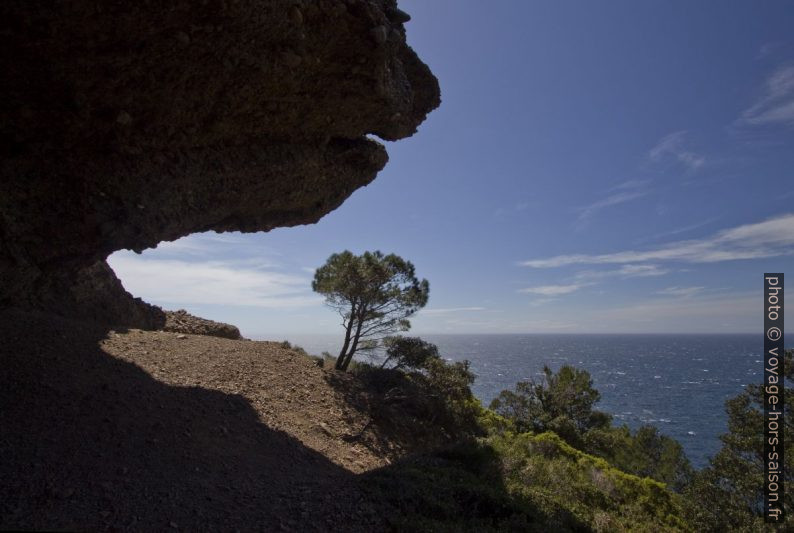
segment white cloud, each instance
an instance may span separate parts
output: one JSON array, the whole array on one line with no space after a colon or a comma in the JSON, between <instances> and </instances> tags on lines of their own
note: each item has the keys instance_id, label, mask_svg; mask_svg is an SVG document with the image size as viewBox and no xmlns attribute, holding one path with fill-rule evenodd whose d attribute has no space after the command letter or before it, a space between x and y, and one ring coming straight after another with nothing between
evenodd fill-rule
<instances>
[{"instance_id":1,"label":"white cloud","mask_svg":"<svg viewBox=\"0 0 794 533\"><path fill-rule=\"evenodd\" d=\"M756 310L758 306L756 294L739 293L706 296L702 295L691 298L662 298L611 309L599 309L596 319L606 327L620 331L634 331L632 324L641 324L642 331L678 331L683 332L706 331L719 331L723 329L718 325L727 322L735 323L740 330L748 331L757 317ZM615 328L620 323L623 327Z\"/></svg>"},{"instance_id":2,"label":"white cloud","mask_svg":"<svg viewBox=\"0 0 794 533\"><path fill-rule=\"evenodd\" d=\"M244 234L237 232L218 233L214 232L206 232L188 235L173 241L162 241L155 247L155 251L146 253L156 253L158 257L172 256L176 258L192 257L221 257L231 252L236 256L250 256L261 263L263 256L273 257L282 255L257 241L254 234Z\"/></svg>"},{"instance_id":3,"label":"white cloud","mask_svg":"<svg viewBox=\"0 0 794 533\"><path fill-rule=\"evenodd\" d=\"M311 292L308 278L261 269L261 265L252 266L251 260L235 261L208 261L190 262L172 259L153 259L120 251L107 260L128 291L151 302L162 304L191 305L211 304L235 306L250 306L270 308L297 307L321 304L322 299Z\"/></svg>"},{"instance_id":4,"label":"white cloud","mask_svg":"<svg viewBox=\"0 0 794 533\"><path fill-rule=\"evenodd\" d=\"M445 314L463 312L484 311L487 309L484 307L460 307L456 308L438 308L424 309L420 312L423 314Z\"/></svg>"},{"instance_id":5,"label":"white cloud","mask_svg":"<svg viewBox=\"0 0 794 533\"><path fill-rule=\"evenodd\" d=\"M744 225L721 231L707 239L679 241L644 251L631 250L606 254L577 254L556 256L549 258L524 261L521 265L536 268L550 268L576 264L629 264L665 261L675 261L693 263L707 263L734 260L776 257L794 253L794 214L785 214L762 222Z\"/></svg>"},{"instance_id":6,"label":"white cloud","mask_svg":"<svg viewBox=\"0 0 794 533\"><path fill-rule=\"evenodd\" d=\"M669 296L681 297L688 298L693 296L703 291L706 288L701 286L683 287L679 287L670 287L657 291L658 294Z\"/></svg>"},{"instance_id":7,"label":"white cloud","mask_svg":"<svg viewBox=\"0 0 794 533\"><path fill-rule=\"evenodd\" d=\"M649 157L652 162L661 163L668 161L674 161L682 165L689 171L696 171L705 164L705 157L690 150L686 146L687 131L679 131L670 134L662 138L649 152Z\"/></svg>"},{"instance_id":8,"label":"white cloud","mask_svg":"<svg viewBox=\"0 0 794 533\"><path fill-rule=\"evenodd\" d=\"M686 233L710 224L717 221L720 217L713 217L706 220L693 224L667 231L659 233L640 239L634 242L646 242L681 234Z\"/></svg>"},{"instance_id":9,"label":"white cloud","mask_svg":"<svg viewBox=\"0 0 794 533\"><path fill-rule=\"evenodd\" d=\"M656 265L651 264L647 265L640 265L628 264L623 266L616 272L619 274L626 277L640 277L657 276L666 274L668 271L660 268Z\"/></svg>"},{"instance_id":10,"label":"white cloud","mask_svg":"<svg viewBox=\"0 0 794 533\"><path fill-rule=\"evenodd\" d=\"M626 203L648 195L650 191L646 190L651 181L650 179L631 179L623 182L613 187L607 191L609 194L603 198L589 205L576 209L579 213L577 220L577 225L580 229L586 225L588 221L604 209Z\"/></svg>"},{"instance_id":11,"label":"white cloud","mask_svg":"<svg viewBox=\"0 0 794 533\"><path fill-rule=\"evenodd\" d=\"M532 300L528 304L533 307L538 307L547 305L547 304L555 302L559 300L559 298L546 297L544 298L540 298Z\"/></svg>"},{"instance_id":12,"label":"white cloud","mask_svg":"<svg viewBox=\"0 0 794 533\"><path fill-rule=\"evenodd\" d=\"M567 285L553 285L530 287L521 289L517 292L547 296L555 296L569 294L587 286L587 284L571 284Z\"/></svg>"},{"instance_id":13,"label":"white cloud","mask_svg":"<svg viewBox=\"0 0 794 533\"><path fill-rule=\"evenodd\" d=\"M634 191L627 191L614 193L600 200L579 209L578 221L581 223L585 222L594 216L599 212L606 208L622 204L646 196L649 192L636 190Z\"/></svg>"},{"instance_id":14,"label":"white cloud","mask_svg":"<svg viewBox=\"0 0 794 533\"><path fill-rule=\"evenodd\" d=\"M631 179L623 182L613 188L613 190L639 189L646 187L651 184L652 180L650 179Z\"/></svg>"},{"instance_id":15,"label":"white cloud","mask_svg":"<svg viewBox=\"0 0 794 533\"><path fill-rule=\"evenodd\" d=\"M617 269L601 271L591 271L593 270L582 271L576 274L577 279L599 279L611 277L623 277L621 278L660 276L667 274L670 270L663 269L654 264L626 264Z\"/></svg>"},{"instance_id":16,"label":"white cloud","mask_svg":"<svg viewBox=\"0 0 794 533\"><path fill-rule=\"evenodd\" d=\"M764 94L753 105L743 112L739 122L749 125L757 126L781 124L794 127L794 64L778 68L765 82Z\"/></svg>"}]
</instances>

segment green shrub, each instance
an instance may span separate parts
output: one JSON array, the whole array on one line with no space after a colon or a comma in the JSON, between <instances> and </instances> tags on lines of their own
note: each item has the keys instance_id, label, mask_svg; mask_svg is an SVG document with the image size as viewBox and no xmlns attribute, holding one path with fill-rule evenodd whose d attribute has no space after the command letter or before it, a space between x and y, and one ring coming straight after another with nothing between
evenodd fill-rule
<instances>
[{"instance_id":1,"label":"green shrub","mask_svg":"<svg viewBox=\"0 0 794 533\"><path fill-rule=\"evenodd\" d=\"M578 450L607 459L614 466L626 472L643 477L650 477L668 484L677 491L682 491L692 476L692 469L679 442L669 437L659 434L656 428L649 426L640 427L633 436L627 427L615 428L611 426L611 416L593 408L601 396L592 385L592 381L588 372L565 364L556 374L545 366L543 381L525 381L517 383L513 391L503 390L491 404L491 410L514 423L516 431L540 433L551 431Z\"/></svg>"},{"instance_id":2,"label":"green shrub","mask_svg":"<svg viewBox=\"0 0 794 533\"><path fill-rule=\"evenodd\" d=\"M623 532L691 531L682 517L682 498L658 482L624 473L608 464L605 460L578 451L552 432L538 434L505 432L482 439L461 441L430 454L405 459L362 477L366 492L386 511L386 519L391 529L403 531L586 531Z\"/></svg>"},{"instance_id":3,"label":"green shrub","mask_svg":"<svg viewBox=\"0 0 794 533\"><path fill-rule=\"evenodd\" d=\"M502 461L505 481L509 490L532 498L542 496L569 510L579 519L594 528L598 524L610 524L610 530L619 531L689 530L683 518L681 497L667 489L663 483L625 473L609 464L606 460L579 451L551 431L537 435L530 433L515 434L507 432L502 435L492 435L485 441L496 450Z\"/></svg>"},{"instance_id":4,"label":"green shrub","mask_svg":"<svg viewBox=\"0 0 794 533\"><path fill-rule=\"evenodd\" d=\"M688 517L701 531L714 532L728 530L746 532L794 531L794 454L789 449L794 439L794 355L790 349L784 355L783 368L785 384L784 395L784 421L782 425L784 442L788 443L785 449L783 471L785 522L779 525L765 524L763 516L764 508L764 390L759 384L750 384L737 396L726 401L726 411L728 415L728 433L722 436L722 448L711 458L708 466L697 473L693 481L686 491Z\"/></svg>"},{"instance_id":5,"label":"green shrub","mask_svg":"<svg viewBox=\"0 0 794 533\"><path fill-rule=\"evenodd\" d=\"M498 414L512 420L520 431L530 431L541 432L553 430L572 444L581 445L583 434L591 429L609 426L611 418L608 414L595 410L594 406L600 398L600 394L592 385L592 379L587 371L564 365L555 373L545 365L543 369L544 377L543 381L523 381L516 384L514 391L504 390L491 402L491 408Z\"/></svg>"},{"instance_id":6,"label":"green shrub","mask_svg":"<svg viewBox=\"0 0 794 533\"><path fill-rule=\"evenodd\" d=\"M440 359L438 348L433 344L416 337L391 336L383 339L383 344L386 348L386 356L380 368L385 368L389 365L395 369L405 369L418 370L426 367L430 359Z\"/></svg>"}]
</instances>

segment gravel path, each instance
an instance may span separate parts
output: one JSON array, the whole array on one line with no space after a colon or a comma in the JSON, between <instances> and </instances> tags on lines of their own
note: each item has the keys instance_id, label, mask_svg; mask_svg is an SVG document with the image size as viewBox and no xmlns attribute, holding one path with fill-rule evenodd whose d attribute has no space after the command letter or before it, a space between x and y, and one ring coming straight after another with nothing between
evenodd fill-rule
<instances>
[{"instance_id":1,"label":"gravel path","mask_svg":"<svg viewBox=\"0 0 794 533\"><path fill-rule=\"evenodd\" d=\"M157 530L363 531L380 529L381 521L358 488L356 474L387 464L388 460L349 438L365 426L369 417L346 401L343 393L328 384L328 374L307 358L273 343L140 330L110 331L83 323L7 310L0 317L0 529Z\"/></svg>"}]
</instances>

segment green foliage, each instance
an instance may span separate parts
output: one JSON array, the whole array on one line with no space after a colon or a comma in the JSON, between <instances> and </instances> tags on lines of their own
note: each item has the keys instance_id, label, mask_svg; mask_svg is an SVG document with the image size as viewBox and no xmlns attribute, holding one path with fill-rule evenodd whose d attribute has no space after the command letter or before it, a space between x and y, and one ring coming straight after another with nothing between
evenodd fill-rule
<instances>
[{"instance_id":1,"label":"green foliage","mask_svg":"<svg viewBox=\"0 0 794 533\"><path fill-rule=\"evenodd\" d=\"M476 377L471 371L469 361L455 362L448 362L439 357L428 359L425 363L425 376L428 388L437 396L441 398L445 407L444 414L451 419L451 425L469 432L475 431L476 425L476 418L478 411L476 401L470 389Z\"/></svg>"},{"instance_id":2,"label":"green foliage","mask_svg":"<svg viewBox=\"0 0 794 533\"><path fill-rule=\"evenodd\" d=\"M595 530L608 531L653 531L688 530L683 515L681 498L657 481L628 474L612 466L604 459L590 455L575 449L553 432L536 435L529 433L495 435L486 440L496 451L502 460L505 483L510 491L534 500L547 500L553 504L567 509L579 520Z\"/></svg>"},{"instance_id":3,"label":"green foliage","mask_svg":"<svg viewBox=\"0 0 794 533\"><path fill-rule=\"evenodd\" d=\"M410 327L409 317L427 304L429 292L428 280L418 280L413 264L394 254L384 255L380 251L370 252L357 256L348 251L331 255L324 265L316 270L312 285L313 290L325 296L326 304L340 314L345 332L344 343L336 363L336 369L346 370L362 341L373 340L398 331L407 331Z\"/></svg>"},{"instance_id":4,"label":"green foliage","mask_svg":"<svg viewBox=\"0 0 794 533\"><path fill-rule=\"evenodd\" d=\"M784 505L787 510L785 525L776 527L763 522L764 474L763 390L760 385L752 384L746 387L742 393L726 402L726 409L728 416L728 433L721 437L723 445L719 452L712 458L708 467L697 473L693 482L686 492L690 503L687 514L700 531L759 531L794 530L794 517L791 512L794 507L794 493L791 488L794 481L794 455L786 449L784 482L785 486ZM784 400L784 440L790 446L794 439L794 361L790 350L785 353L784 367L786 384Z\"/></svg>"},{"instance_id":5,"label":"green foliage","mask_svg":"<svg viewBox=\"0 0 794 533\"><path fill-rule=\"evenodd\" d=\"M655 427L643 426L633 436L627 427L615 428L611 426L611 417L607 414L593 409L601 395L593 386L588 372L565 364L555 375L547 366L543 368L544 378L541 382L524 381L517 384L514 391L505 390L492 402L491 407L495 413L513 422L516 431L540 433L552 431L578 450L607 459L612 465L626 472L666 483L677 491L681 491L691 479L692 469L680 444L672 438L659 434Z\"/></svg>"},{"instance_id":6,"label":"green foliage","mask_svg":"<svg viewBox=\"0 0 794 533\"><path fill-rule=\"evenodd\" d=\"M503 483L501 470L502 462L495 450L487 444L474 441L466 441L438 450L431 454L409 458L364 476L362 480L365 490L380 508L386 509L385 517L391 531L467 532L514 531L538 532L555 531L586 531L586 524L580 522L563 507L540 502L541 506L519 494L512 494Z\"/></svg>"},{"instance_id":7,"label":"green foliage","mask_svg":"<svg viewBox=\"0 0 794 533\"><path fill-rule=\"evenodd\" d=\"M439 359L439 353L436 346L417 337L413 337L394 336L384 338L383 343L386 348L386 356L380 368L386 368L388 364L395 369L420 369L424 367L430 359Z\"/></svg>"},{"instance_id":8,"label":"green foliage","mask_svg":"<svg viewBox=\"0 0 794 533\"><path fill-rule=\"evenodd\" d=\"M477 419L477 423L486 435L501 435L507 432L515 433L517 430L515 422L510 418L500 415L493 410L483 407L480 401L476 398Z\"/></svg>"},{"instance_id":9,"label":"green foliage","mask_svg":"<svg viewBox=\"0 0 794 533\"><path fill-rule=\"evenodd\" d=\"M649 477L666 484L677 492L681 492L692 479L693 471L680 443L674 439L659 433L654 426L644 425L633 434L626 426L591 429L584 435L583 450L594 455L605 458L614 466L626 472L643 477Z\"/></svg>"},{"instance_id":10,"label":"green foliage","mask_svg":"<svg viewBox=\"0 0 794 533\"><path fill-rule=\"evenodd\" d=\"M647 427L633 435L627 428L610 428L609 417L592 409L599 397L587 373L568 367L555 375L545 368L543 384L526 384L500 397L509 401L495 402L498 410L485 409L470 391L475 378L467 362L448 362L439 355L436 347L419 339L390 339L392 369L359 363L354 372L368 392L371 415L379 429L403 439L400 447L416 450L435 449L432 453L415 455L361 477L365 490L384 513L391 530L407 531L581 531L622 532L691 531L684 518L682 497L666 487L665 482L674 485L680 472L675 465L686 460L677 443ZM602 449L603 458L576 448L568 440ZM562 439L554 431L565 426L576 438ZM547 432L526 432L539 427L547 428Z\"/></svg>"},{"instance_id":11,"label":"green foliage","mask_svg":"<svg viewBox=\"0 0 794 533\"><path fill-rule=\"evenodd\" d=\"M475 378L468 361L458 362L446 362L439 354L436 346L417 338L394 337L389 340L392 361L398 363L392 368L377 367L359 362L354 372L365 383L368 390L377 396L375 417L381 425L391 425L407 419L411 420L410 427L403 427L404 431L411 432L422 426L421 432L437 442L445 442L481 433L476 419L482 409L470 390Z\"/></svg>"},{"instance_id":12,"label":"green foliage","mask_svg":"<svg viewBox=\"0 0 794 533\"><path fill-rule=\"evenodd\" d=\"M409 531L578 531L623 532L691 531L683 519L681 498L656 481L627 474L609 465L605 460L585 454L573 448L553 433L534 434L506 432L475 441L464 441L427 455L413 457L362 477L366 490L381 507L387 509L386 518L392 530Z\"/></svg>"},{"instance_id":13,"label":"green foliage","mask_svg":"<svg viewBox=\"0 0 794 533\"><path fill-rule=\"evenodd\" d=\"M587 371L564 364L556 374L546 365L543 370L544 378L541 382L523 381L516 384L515 391L504 390L491 402L491 408L497 413L514 421L519 431L532 431L536 432L553 431L574 445L581 446L584 433L595 428L608 427L611 419L608 414L592 409L601 396L592 385L592 379Z\"/></svg>"}]
</instances>

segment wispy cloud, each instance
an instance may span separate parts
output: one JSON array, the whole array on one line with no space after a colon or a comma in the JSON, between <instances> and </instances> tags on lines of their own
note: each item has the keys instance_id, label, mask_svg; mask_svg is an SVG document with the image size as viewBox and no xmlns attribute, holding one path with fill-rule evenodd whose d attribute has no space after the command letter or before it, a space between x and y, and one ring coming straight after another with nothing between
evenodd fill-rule
<instances>
[{"instance_id":1,"label":"wispy cloud","mask_svg":"<svg viewBox=\"0 0 794 533\"><path fill-rule=\"evenodd\" d=\"M647 178L641 179L635 179L627 180L615 186L612 190L634 190L644 188L651 184L652 180Z\"/></svg>"},{"instance_id":2,"label":"wispy cloud","mask_svg":"<svg viewBox=\"0 0 794 533\"><path fill-rule=\"evenodd\" d=\"M423 314L446 314L464 312L469 312L484 311L487 309L484 307L478 307L469 307L447 308L438 308L424 309L420 312Z\"/></svg>"},{"instance_id":3,"label":"wispy cloud","mask_svg":"<svg viewBox=\"0 0 794 533\"><path fill-rule=\"evenodd\" d=\"M673 261L693 263L707 263L734 260L783 256L794 253L794 214L786 214L762 222L744 225L721 231L707 239L679 241L647 250L632 250L599 255L583 254L562 255L549 258L524 261L522 265L537 268L550 268L576 264L631 264L666 261Z\"/></svg>"},{"instance_id":4,"label":"wispy cloud","mask_svg":"<svg viewBox=\"0 0 794 533\"><path fill-rule=\"evenodd\" d=\"M154 252L146 253L156 253L158 257L172 257L177 258L220 257L231 252L236 256L246 256L256 258L261 264L263 256L276 257L282 255L276 251L252 240L251 236L235 232L222 233L207 232L194 234L172 241L163 241L157 245Z\"/></svg>"},{"instance_id":5,"label":"wispy cloud","mask_svg":"<svg viewBox=\"0 0 794 533\"><path fill-rule=\"evenodd\" d=\"M669 237L692 231L692 230L700 228L716 222L721 217L713 217L706 220L693 224L667 231L655 234L635 241L636 243L652 241L665 237Z\"/></svg>"},{"instance_id":6,"label":"wispy cloud","mask_svg":"<svg viewBox=\"0 0 794 533\"><path fill-rule=\"evenodd\" d=\"M688 170L694 172L704 165L706 160L704 156L693 151L687 148L687 131L677 131L664 137L649 151L648 156L651 161L657 163L663 163L672 161L682 165Z\"/></svg>"},{"instance_id":7,"label":"wispy cloud","mask_svg":"<svg viewBox=\"0 0 794 533\"><path fill-rule=\"evenodd\" d=\"M617 269L597 271L589 270L578 272L575 278L586 280L593 280L614 277L628 278L637 277L646 277L659 276L667 274L669 270L661 268L657 265L653 264L626 264Z\"/></svg>"},{"instance_id":8,"label":"wispy cloud","mask_svg":"<svg viewBox=\"0 0 794 533\"><path fill-rule=\"evenodd\" d=\"M272 308L311 306L321 304L321 298L310 291L310 280L301 276L286 274L251 266L251 261L187 261L171 259L155 259L129 254L116 254L109 258L109 263L122 281L126 289L134 294L154 303L184 305L210 304L236 306L250 306Z\"/></svg>"},{"instance_id":9,"label":"wispy cloud","mask_svg":"<svg viewBox=\"0 0 794 533\"><path fill-rule=\"evenodd\" d=\"M768 77L764 85L764 92L753 105L743 112L739 122L743 124L755 126L776 125L794 126L794 65L788 65L779 68Z\"/></svg>"},{"instance_id":10,"label":"wispy cloud","mask_svg":"<svg viewBox=\"0 0 794 533\"><path fill-rule=\"evenodd\" d=\"M588 285L584 283L576 283L578 284L558 285L551 285L530 287L519 289L518 292L545 296L558 296L572 293Z\"/></svg>"},{"instance_id":11,"label":"wispy cloud","mask_svg":"<svg viewBox=\"0 0 794 533\"><path fill-rule=\"evenodd\" d=\"M612 194L581 209L578 218L578 222L583 223L590 219L598 213L606 208L622 204L647 195L648 191L625 191Z\"/></svg>"},{"instance_id":12,"label":"wispy cloud","mask_svg":"<svg viewBox=\"0 0 794 533\"><path fill-rule=\"evenodd\" d=\"M661 295L678 297L689 298L703 291L706 288L701 286L679 287L669 287L656 292Z\"/></svg>"},{"instance_id":13,"label":"wispy cloud","mask_svg":"<svg viewBox=\"0 0 794 533\"><path fill-rule=\"evenodd\" d=\"M649 193L648 186L652 180L644 179L636 179L623 182L607 191L608 195L586 206L578 208L577 226L580 228L586 225L589 220L605 209L629 202L648 195Z\"/></svg>"},{"instance_id":14,"label":"wispy cloud","mask_svg":"<svg viewBox=\"0 0 794 533\"><path fill-rule=\"evenodd\" d=\"M599 324L601 329L607 327L614 328L616 323L623 326L616 331L675 331L688 332L725 331L726 326L731 331L747 331L754 323L757 300L755 293L729 293L708 295L704 293L690 298L676 298L662 297L615 308L599 309L597 316L593 316L593 322Z\"/></svg>"}]
</instances>

